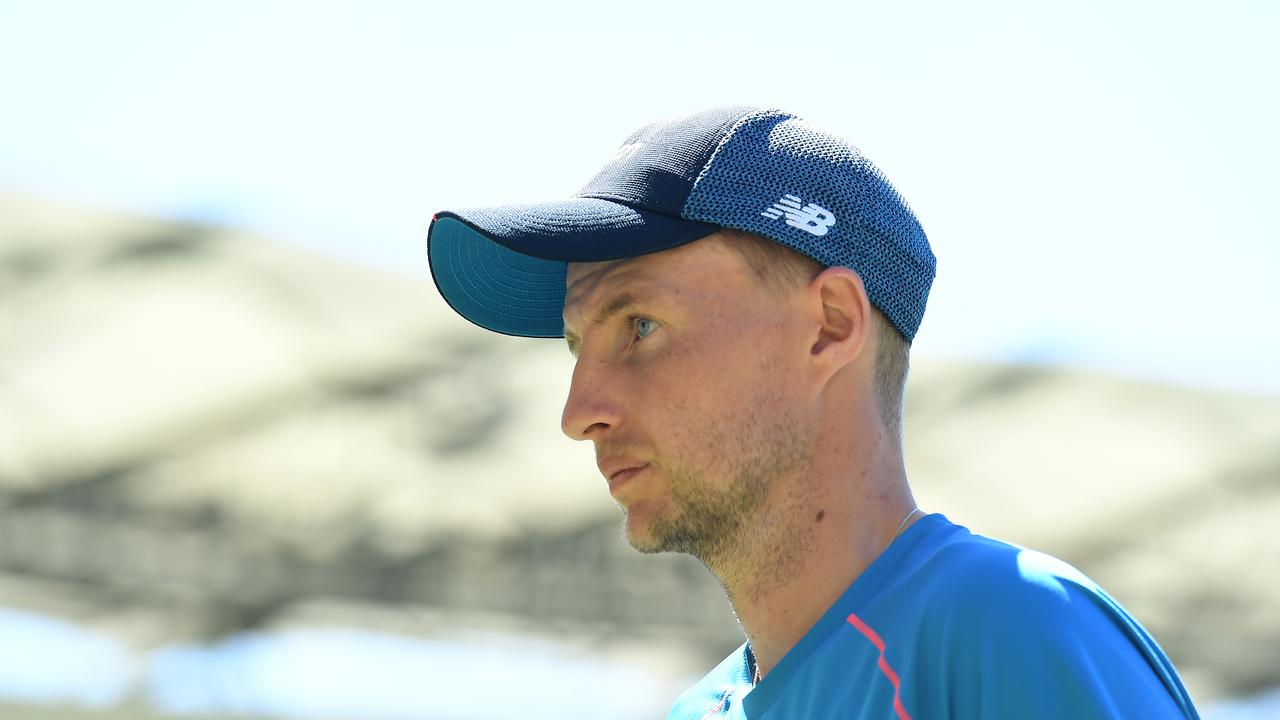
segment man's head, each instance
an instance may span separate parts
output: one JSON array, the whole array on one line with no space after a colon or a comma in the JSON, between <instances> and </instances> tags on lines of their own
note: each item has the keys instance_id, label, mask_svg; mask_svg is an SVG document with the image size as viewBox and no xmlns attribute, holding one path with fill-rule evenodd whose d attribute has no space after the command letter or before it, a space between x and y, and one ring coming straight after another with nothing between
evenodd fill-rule
<instances>
[{"instance_id":1,"label":"man's head","mask_svg":"<svg viewBox=\"0 0 1280 720\"><path fill-rule=\"evenodd\" d=\"M805 477L822 433L852 426L855 433L890 433L876 386L884 335L899 336L870 305L859 276L846 268L825 269L762 238L737 232L720 232L678 248L631 259L569 265L564 313L566 339L577 360L561 426L571 438L592 441L612 495L627 514L627 536L634 546L646 552L683 551L713 564L739 544L743 534L769 527L767 508L803 507L809 489Z\"/></svg>"},{"instance_id":2,"label":"man's head","mask_svg":"<svg viewBox=\"0 0 1280 720\"><path fill-rule=\"evenodd\" d=\"M774 480L803 469L815 444L832 433L823 423L874 425L896 443L908 346L923 315L936 263L919 223L883 175L850 143L779 110L723 107L649 124L628 138L601 172L575 197L565 201L439 213L432 224L428 245L433 275L445 299L464 317L497 332L538 337L566 336L580 355L563 421L568 435L594 441L614 495L628 509L632 540L640 547L715 554L715 542L767 501L778 504ZM874 411L851 420L832 410L845 402L850 412Z\"/></svg>"}]
</instances>

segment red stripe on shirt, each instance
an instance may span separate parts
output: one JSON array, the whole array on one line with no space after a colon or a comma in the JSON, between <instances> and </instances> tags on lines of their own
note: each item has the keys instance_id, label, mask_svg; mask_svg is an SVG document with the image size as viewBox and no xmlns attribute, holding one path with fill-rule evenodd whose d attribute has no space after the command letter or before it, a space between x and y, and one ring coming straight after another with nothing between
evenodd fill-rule
<instances>
[{"instance_id":1,"label":"red stripe on shirt","mask_svg":"<svg viewBox=\"0 0 1280 720\"><path fill-rule=\"evenodd\" d=\"M733 686L726 689L721 697L720 702L703 716L702 720L710 720L715 716L721 714L726 709L727 703L733 691Z\"/></svg>"},{"instance_id":2,"label":"red stripe on shirt","mask_svg":"<svg viewBox=\"0 0 1280 720\"><path fill-rule=\"evenodd\" d=\"M899 720L911 720L910 716L902 703L900 692L900 678L887 660L885 653L885 644L883 640L874 630L855 614L850 614L847 619L850 624L865 636L875 647L879 651L878 667L894 687L894 699L893 706Z\"/></svg>"}]
</instances>

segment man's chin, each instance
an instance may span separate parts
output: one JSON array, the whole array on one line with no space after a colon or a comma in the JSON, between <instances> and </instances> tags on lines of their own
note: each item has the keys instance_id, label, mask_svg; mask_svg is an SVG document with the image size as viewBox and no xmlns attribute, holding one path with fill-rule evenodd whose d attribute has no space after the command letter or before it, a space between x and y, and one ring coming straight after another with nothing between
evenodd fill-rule
<instances>
[{"instance_id":1,"label":"man's chin","mask_svg":"<svg viewBox=\"0 0 1280 720\"><path fill-rule=\"evenodd\" d=\"M627 512L624 521L624 538L636 550L645 554L652 554L672 552L699 555L697 545L676 519L662 515L652 515L633 512Z\"/></svg>"},{"instance_id":2,"label":"man's chin","mask_svg":"<svg viewBox=\"0 0 1280 720\"><path fill-rule=\"evenodd\" d=\"M651 503L645 502L624 509L623 528L623 536L634 549L644 554L652 554L672 551L667 538L672 523L671 519L666 517Z\"/></svg>"},{"instance_id":3,"label":"man's chin","mask_svg":"<svg viewBox=\"0 0 1280 720\"><path fill-rule=\"evenodd\" d=\"M670 551L665 545L662 538L653 532L652 522L638 518L635 513L628 512L624 517L623 524L623 535L626 541L636 550L642 553L651 554Z\"/></svg>"}]
</instances>

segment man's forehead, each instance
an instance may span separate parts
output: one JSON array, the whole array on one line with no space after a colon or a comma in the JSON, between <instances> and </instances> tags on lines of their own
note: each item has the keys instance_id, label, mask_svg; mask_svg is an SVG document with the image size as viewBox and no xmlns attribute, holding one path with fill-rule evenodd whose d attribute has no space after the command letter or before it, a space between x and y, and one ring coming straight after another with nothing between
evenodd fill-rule
<instances>
[{"instance_id":1,"label":"man's forehead","mask_svg":"<svg viewBox=\"0 0 1280 720\"><path fill-rule=\"evenodd\" d=\"M603 276L620 270L635 263L638 258L623 258L625 259L595 262L571 262L567 264L566 279L566 301L576 293L581 294L582 288L597 284Z\"/></svg>"},{"instance_id":2,"label":"man's forehead","mask_svg":"<svg viewBox=\"0 0 1280 720\"><path fill-rule=\"evenodd\" d=\"M720 277L733 272L735 263L745 265L736 255L724 249L721 243L709 242L704 238L674 248L646 255L607 261L586 263L569 263L567 268L564 316L567 321L573 314L590 312L590 306L609 301L609 297L625 292L634 294L665 293L681 289L692 290L691 285L700 285L710 281L709 274Z\"/></svg>"},{"instance_id":3,"label":"man's forehead","mask_svg":"<svg viewBox=\"0 0 1280 720\"><path fill-rule=\"evenodd\" d=\"M660 277L668 266L670 257L682 248L674 249L646 255L595 262L570 262L567 267L566 276L566 308L572 304L581 302L584 297L604 286L610 286L622 281L634 279L640 280Z\"/></svg>"},{"instance_id":4,"label":"man's forehead","mask_svg":"<svg viewBox=\"0 0 1280 720\"><path fill-rule=\"evenodd\" d=\"M573 316L589 313L592 307L608 301L610 297L625 293L629 294L644 293L661 283L662 275L636 257L621 260L590 263L570 263L566 278L566 291L563 315L567 324Z\"/></svg>"},{"instance_id":5,"label":"man's forehead","mask_svg":"<svg viewBox=\"0 0 1280 720\"><path fill-rule=\"evenodd\" d=\"M672 248L638 256L595 262L570 262L567 267L566 282L567 296L573 294L579 285L599 283L602 279L624 272L628 274L646 272L665 274L686 272L690 269L705 266L709 260L708 255L713 254L719 243L707 242L715 234Z\"/></svg>"}]
</instances>

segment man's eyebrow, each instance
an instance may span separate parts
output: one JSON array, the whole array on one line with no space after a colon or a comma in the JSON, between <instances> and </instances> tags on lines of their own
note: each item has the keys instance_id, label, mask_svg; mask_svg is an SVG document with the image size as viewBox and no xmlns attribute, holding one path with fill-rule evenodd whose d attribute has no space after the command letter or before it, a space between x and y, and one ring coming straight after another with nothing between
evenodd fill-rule
<instances>
[{"instance_id":1,"label":"man's eyebrow","mask_svg":"<svg viewBox=\"0 0 1280 720\"><path fill-rule=\"evenodd\" d=\"M592 324L603 324L615 315L639 305L640 301L639 297L633 293L629 292L623 292L613 298L599 311L588 321Z\"/></svg>"},{"instance_id":2,"label":"man's eyebrow","mask_svg":"<svg viewBox=\"0 0 1280 720\"><path fill-rule=\"evenodd\" d=\"M604 324L615 315L640 305L641 297L632 292L625 291L615 296L587 321L591 324L597 325ZM566 327L563 333L572 353L576 353L577 347L580 343L580 338Z\"/></svg>"}]
</instances>

